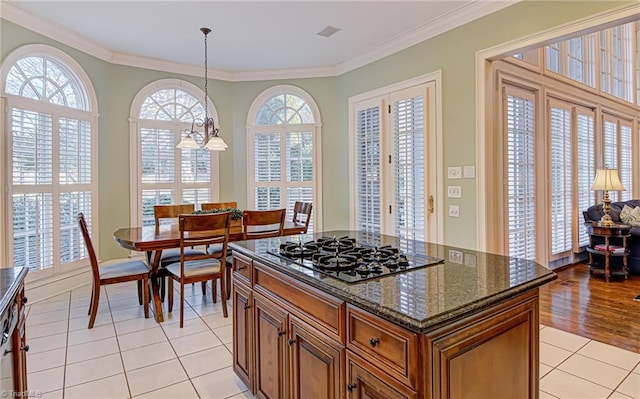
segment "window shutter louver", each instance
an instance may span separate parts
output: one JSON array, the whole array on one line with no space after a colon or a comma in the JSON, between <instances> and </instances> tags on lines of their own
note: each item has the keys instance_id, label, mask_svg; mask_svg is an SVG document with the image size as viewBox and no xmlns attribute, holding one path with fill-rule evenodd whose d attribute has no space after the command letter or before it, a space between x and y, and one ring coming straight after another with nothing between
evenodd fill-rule
<instances>
[{"instance_id":1,"label":"window shutter louver","mask_svg":"<svg viewBox=\"0 0 640 399\"><path fill-rule=\"evenodd\" d=\"M535 165L534 132L535 112L533 97L507 93L506 112L507 139L506 143L507 157L507 192L509 256L535 260L536 255L535 182Z\"/></svg>"},{"instance_id":2,"label":"window shutter louver","mask_svg":"<svg viewBox=\"0 0 640 399\"><path fill-rule=\"evenodd\" d=\"M424 95L394 101L394 130L395 164L395 215L396 235L402 238L424 241L425 237L425 142L424 125L425 121L424 108Z\"/></svg>"},{"instance_id":3,"label":"window shutter louver","mask_svg":"<svg viewBox=\"0 0 640 399\"><path fill-rule=\"evenodd\" d=\"M53 195L49 193L29 193L25 194L16 194L12 195L13 209L13 267L27 267L33 269L45 269L53 266Z\"/></svg>"},{"instance_id":4,"label":"window shutter louver","mask_svg":"<svg viewBox=\"0 0 640 399\"><path fill-rule=\"evenodd\" d=\"M66 192L60 194L60 249L61 263L70 263L78 260L87 257L86 247L83 240L82 235L78 227L77 218L77 213L81 211L86 215L90 215L85 218L90 229L91 213L92 208L91 201L91 191L85 191L83 192Z\"/></svg>"},{"instance_id":5,"label":"window shutter louver","mask_svg":"<svg viewBox=\"0 0 640 399\"><path fill-rule=\"evenodd\" d=\"M59 125L60 135L60 169L59 178L61 184L91 184L91 134L90 123L86 121L64 118L60 118Z\"/></svg>"},{"instance_id":6,"label":"window shutter louver","mask_svg":"<svg viewBox=\"0 0 640 399\"><path fill-rule=\"evenodd\" d=\"M51 184L53 179L53 159L52 116L22 109L12 109L12 143L13 185L20 185Z\"/></svg>"},{"instance_id":7,"label":"window shutter louver","mask_svg":"<svg viewBox=\"0 0 640 399\"><path fill-rule=\"evenodd\" d=\"M572 117L570 109L557 106L551 106L550 111L551 144L550 148L551 162L550 169L551 177L550 208L551 228L550 236L551 242L551 255L562 254L572 249L572 239L571 235L573 218L571 201L572 195L571 187L572 183L571 165L572 159L571 145Z\"/></svg>"},{"instance_id":8,"label":"window shutter louver","mask_svg":"<svg viewBox=\"0 0 640 399\"><path fill-rule=\"evenodd\" d=\"M620 146L619 144L620 158L619 175L622 185L626 190L620 192L620 201L626 201L634 198L633 195L633 158L632 130L631 126L620 123Z\"/></svg>"},{"instance_id":9,"label":"window shutter louver","mask_svg":"<svg viewBox=\"0 0 640 399\"><path fill-rule=\"evenodd\" d=\"M582 219L581 212L586 210L595 203L595 199L594 192L590 190L591 185L595 177L595 154L594 121L593 113L589 114L584 114L579 112L577 115L577 126L576 130L577 138L576 142L577 146L575 155L576 161L577 186L576 190L579 215L577 215L578 221L578 237L577 244L574 248L574 252L579 252L581 247L588 245L589 241L588 235Z\"/></svg>"},{"instance_id":10,"label":"window shutter louver","mask_svg":"<svg viewBox=\"0 0 640 399\"><path fill-rule=\"evenodd\" d=\"M381 232L381 126L381 106L376 106L356 111L356 145L356 192L357 204L356 223L357 229L367 232Z\"/></svg>"}]
</instances>

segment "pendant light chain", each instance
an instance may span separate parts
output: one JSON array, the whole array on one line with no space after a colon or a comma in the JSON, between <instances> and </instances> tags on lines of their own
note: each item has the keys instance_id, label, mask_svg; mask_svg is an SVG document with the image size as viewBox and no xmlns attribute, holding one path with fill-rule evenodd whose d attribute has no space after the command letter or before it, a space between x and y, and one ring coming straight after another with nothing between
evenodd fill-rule
<instances>
[{"instance_id":1,"label":"pendant light chain","mask_svg":"<svg viewBox=\"0 0 640 399\"><path fill-rule=\"evenodd\" d=\"M208 118L209 120L208 111L208 52L207 39L209 31L203 31L205 35L205 83L204 88L205 86L205 124L208 124Z\"/></svg>"}]
</instances>

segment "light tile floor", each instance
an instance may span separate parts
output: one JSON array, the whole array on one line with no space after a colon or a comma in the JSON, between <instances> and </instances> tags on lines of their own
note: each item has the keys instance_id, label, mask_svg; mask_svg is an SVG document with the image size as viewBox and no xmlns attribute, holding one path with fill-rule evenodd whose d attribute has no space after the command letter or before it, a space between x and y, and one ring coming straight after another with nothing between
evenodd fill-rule
<instances>
[{"instance_id":1,"label":"light tile floor","mask_svg":"<svg viewBox=\"0 0 640 399\"><path fill-rule=\"evenodd\" d=\"M186 287L185 328L179 329L179 295L175 295L174 315L167 314L165 302L165 322L158 324L152 318L144 319L142 307L138 305L135 282L103 287L98 315L93 330L87 330L90 286L77 289L27 307L28 381L30 392L48 398L252 398L246 387L232 372L231 318L223 318L220 302L213 304L210 297L203 299L199 285ZM540 398L558 398L567 399L604 398L627 399L640 398L640 354L635 353L546 326L540 326Z\"/></svg>"}]
</instances>

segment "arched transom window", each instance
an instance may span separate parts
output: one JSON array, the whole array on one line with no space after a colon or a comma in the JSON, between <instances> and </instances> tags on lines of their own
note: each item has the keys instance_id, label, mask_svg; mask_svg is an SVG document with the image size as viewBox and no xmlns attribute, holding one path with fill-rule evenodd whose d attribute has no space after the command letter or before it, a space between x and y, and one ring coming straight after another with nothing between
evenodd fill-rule
<instances>
[{"instance_id":1,"label":"arched transom window","mask_svg":"<svg viewBox=\"0 0 640 399\"><path fill-rule=\"evenodd\" d=\"M249 113L249 130L248 145L249 149L248 170L249 197L247 201L249 208L261 210L287 208L287 215L292 215L294 205L296 201L312 202L314 205L310 231L318 230L320 206L319 177L321 160L320 153L320 116L316 104L307 93L294 86L278 86L263 92L254 102Z\"/></svg>"},{"instance_id":2,"label":"arched transom window","mask_svg":"<svg viewBox=\"0 0 640 399\"><path fill-rule=\"evenodd\" d=\"M29 45L17 50L6 59L3 68L3 91L7 99L8 133L8 144L3 155L7 160L6 177L10 193L2 204L6 208L7 242L8 264L27 267L34 271L62 271L71 266L85 264L81 260L87 257L85 246L78 228L76 217L78 212L83 212L90 226L94 218L97 187L95 94L89 80L76 62L59 50L40 45Z\"/></svg>"},{"instance_id":3,"label":"arched transom window","mask_svg":"<svg viewBox=\"0 0 640 399\"><path fill-rule=\"evenodd\" d=\"M132 137L136 138L131 148L136 159L136 166L132 168L132 182L136 185L132 189L132 223L139 225L149 225L154 223L153 206L159 204L194 203L198 207L200 203L218 200L218 186L217 155L204 149L181 149L176 148L186 129L190 129L192 121L205 118L204 104L199 100L200 94L198 88L183 81L170 79L152 83L139 93L132 107ZM218 119L214 110L214 119Z\"/></svg>"}]
</instances>

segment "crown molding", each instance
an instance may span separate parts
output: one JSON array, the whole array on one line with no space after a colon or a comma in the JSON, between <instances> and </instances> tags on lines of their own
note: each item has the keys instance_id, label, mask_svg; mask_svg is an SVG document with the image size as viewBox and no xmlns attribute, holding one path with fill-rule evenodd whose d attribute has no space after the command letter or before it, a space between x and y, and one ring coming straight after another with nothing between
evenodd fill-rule
<instances>
[{"instance_id":1,"label":"crown molding","mask_svg":"<svg viewBox=\"0 0 640 399\"><path fill-rule=\"evenodd\" d=\"M522 1L520 0L502 0L500 1L475 1L471 3L465 4L434 20L428 21L421 26L392 38L385 42L368 51L363 52L346 61L336 65L336 71L338 75L348 72L376 61L448 31L507 7Z\"/></svg>"},{"instance_id":2,"label":"crown molding","mask_svg":"<svg viewBox=\"0 0 640 399\"><path fill-rule=\"evenodd\" d=\"M104 61L110 62L112 51L80 36L76 33L68 29L30 14L20 9L5 1L0 1L0 17L35 32L86 53Z\"/></svg>"},{"instance_id":3,"label":"crown molding","mask_svg":"<svg viewBox=\"0 0 640 399\"><path fill-rule=\"evenodd\" d=\"M133 67L143 68L157 71L181 74L199 77L204 77L204 70L202 65L198 66L167 61L131 55L122 53L114 52L109 62L114 64ZM232 81L234 73L208 68L208 78L225 81Z\"/></svg>"},{"instance_id":4,"label":"crown molding","mask_svg":"<svg viewBox=\"0 0 640 399\"><path fill-rule=\"evenodd\" d=\"M243 81L274 80L283 79L313 78L338 76L338 74L335 67L331 66L326 67L298 68L274 70L238 72L234 72L232 81L236 82Z\"/></svg>"},{"instance_id":5,"label":"crown molding","mask_svg":"<svg viewBox=\"0 0 640 399\"><path fill-rule=\"evenodd\" d=\"M417 28L399 35L342 63L332 66L255 71L229 71L209 69L209 78L231 82L326 77L337 76L366 65L450 30L514 4L522 0L502 0L498 1L476 1L463 5L444 16L428 22ZM149 69L157 71L203 77L202 67L115 52L82 37L68 29L38 17L29 14L3 0L0 7L0 17L54 40L112 64Z\"/></svg>"}]
</instances>

